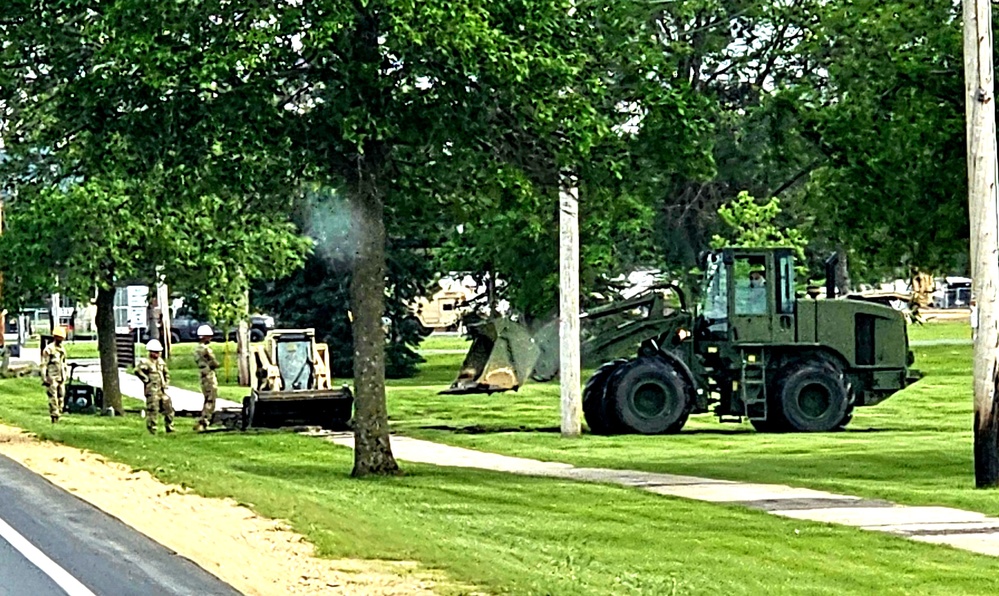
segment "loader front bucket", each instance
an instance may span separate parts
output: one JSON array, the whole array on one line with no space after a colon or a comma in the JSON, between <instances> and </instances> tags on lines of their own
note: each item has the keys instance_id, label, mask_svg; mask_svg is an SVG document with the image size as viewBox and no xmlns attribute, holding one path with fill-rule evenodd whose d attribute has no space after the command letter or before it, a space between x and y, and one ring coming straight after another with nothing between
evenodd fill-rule
<instances>
[{"instance_id":1,"label":"loader front bucket","mask_svg":"<svg viewBox=\"0 0 999 596\"><path fill-rule=\"evenodd\" d=\"M441 394L462 394L491 393L518 389L529 377L538 358L539 350L531 334L524 326L508 319L495 319L473 329L473 341L456 380Z\"/></svg>"}]
</instances>

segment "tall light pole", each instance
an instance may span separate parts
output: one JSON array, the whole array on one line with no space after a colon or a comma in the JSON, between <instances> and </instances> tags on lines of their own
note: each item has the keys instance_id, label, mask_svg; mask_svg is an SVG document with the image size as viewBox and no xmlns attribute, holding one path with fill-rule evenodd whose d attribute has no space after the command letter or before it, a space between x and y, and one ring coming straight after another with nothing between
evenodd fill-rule
<instances>
[{"instance_id":1,"label":"tall light pole","mask_svg":"<svg viewBox=\"0 0 999 596\"><path fill-rule=\"evenodd\" d=\"M977 298L979 322L974 342L974 451L976 486L982 488L999 486L999 415L996 397L999 375L997 356L999 349L999 331L996 314L997 292L999 288L999 219L997 215L997 161L993 55L992 8L990 0L964 0L963 7L968 170L969 196L971 273L973 278L973 295Z\"/></svg>"}]
</instances>

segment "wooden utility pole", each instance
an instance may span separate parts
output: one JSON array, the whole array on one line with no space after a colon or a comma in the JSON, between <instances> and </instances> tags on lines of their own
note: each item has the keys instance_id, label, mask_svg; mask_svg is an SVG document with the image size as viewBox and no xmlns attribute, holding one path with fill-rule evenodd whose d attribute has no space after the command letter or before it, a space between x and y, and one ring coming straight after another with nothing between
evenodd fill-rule
<instances>
[{"instance_id":1,"label":"wooden utility pole","mask_svg":"<svg viewBox=\"0 0 999 596\"><path fill-rule=\"evenodd\" d=\"M976 486L982 488L999 486L999 415L996 397L999 375L996 356L999 351L999 329L996 316L997 292L999 288L999 219L997 215L997 160L991 0L964 0L963 8L969 201L971 271L973 279L973 295L978 301L978 329L974 342L974 451Z\"/></svg>"},{"instance_id":2,"label":"wooden utility pole","mask_svg":"<svg viewBox=\"0 0 999 596\"><path fill-rule=\"evenodd\" d=\"M581 435L581 415L582 409L580 363L579 299L579 244L578 221L578 191L575 178L565 174L561 180L559 208L560 216L560 374L561 396L561 432L564 437L574 437Z\"/></svg>"},{"instance_id":3,"label":"wooden utility pole","mask_svg":"<svg viewBox=\"0 0 999 596\"><path fill-rule=\"evenodd\" d=\"M6 354L4 335L6 331L6 318L7 310L2 308L3 302L3 274L0 270L0 353ZM4 204L3 200L0 200L0 234L3 234L4 222Z\"/></svg>"}]
</instances>

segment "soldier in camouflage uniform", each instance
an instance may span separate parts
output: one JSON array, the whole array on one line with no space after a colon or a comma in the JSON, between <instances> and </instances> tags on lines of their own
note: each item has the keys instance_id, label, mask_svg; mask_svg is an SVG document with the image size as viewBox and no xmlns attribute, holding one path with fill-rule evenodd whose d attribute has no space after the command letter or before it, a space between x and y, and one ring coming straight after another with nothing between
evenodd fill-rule
<instances>
[{"instance_id":1,"label":"soldier in camouflage uniform","mask_svg":"<svg viewBox=\"0 0 999 596\"><path fill-rule=\"evenodd\" d=\"M204 431L210 426L217 399L218 385L215 370L220 366L209 345L213 335L211 327L207 325L201 325L198 330L199 343L194 352L195 360L200 372L201 387L204 398L204 404L201 416L194 427L194 431Z\"/></svg>"},{"instance_id":2,"label":"soldier in camouflage uniform","mask_svg":"<svg viewBox=\"0 0 999 596\"><path fill-rule=\"evenodd\" d=\"M154 339L147 343L148 358L142 359L135 368L135 374L144 384L144 392L146 400L146 423L148 431L152 434L156 434L156 428L158 413L162 412L165 424L166 432L170 433L174 431L173 423L174 411L171 400L165 391L169 384L169 372L165 361L162 357L163 348L160 342Z\"/></svg>"},{"instance_id":3,"label":"soldier in camouflage uniform","mask_svg":"<svg viewBox=\"0 0 999 596\"><path fill-rule=\"evenodd\" d=\"M65 328L58 327L53 330L53 342L47 345L42 353L41 360L43 383L47 390L50 417L53 424L59 420L64 405L67 377L66 367L67 353L62 343L66 335Z\"/></svg>"}]
</instances>

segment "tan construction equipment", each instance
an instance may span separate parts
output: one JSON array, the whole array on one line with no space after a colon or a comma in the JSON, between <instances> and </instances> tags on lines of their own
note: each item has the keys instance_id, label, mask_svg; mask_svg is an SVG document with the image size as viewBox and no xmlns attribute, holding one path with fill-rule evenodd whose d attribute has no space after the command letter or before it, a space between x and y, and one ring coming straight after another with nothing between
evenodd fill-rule
<instances>
[{"instance_id":1,"label":"tan construction equipment","mask_svg":"<svg viewBox=\"0 0 999 596\"><path fill-rule=\"evenodd\" d=\"M277 427L297 425L319 426L330 429L341 429L347 426L352 416L353 398L351 391L346 385L334 389L330 370L328 345L316 342L314 329L298 330L273 330L267 333L263 341L249 346L248 363L251 392L243 401L240 423L244 430L251 427Z\"/></svg>"}]
</instances>

